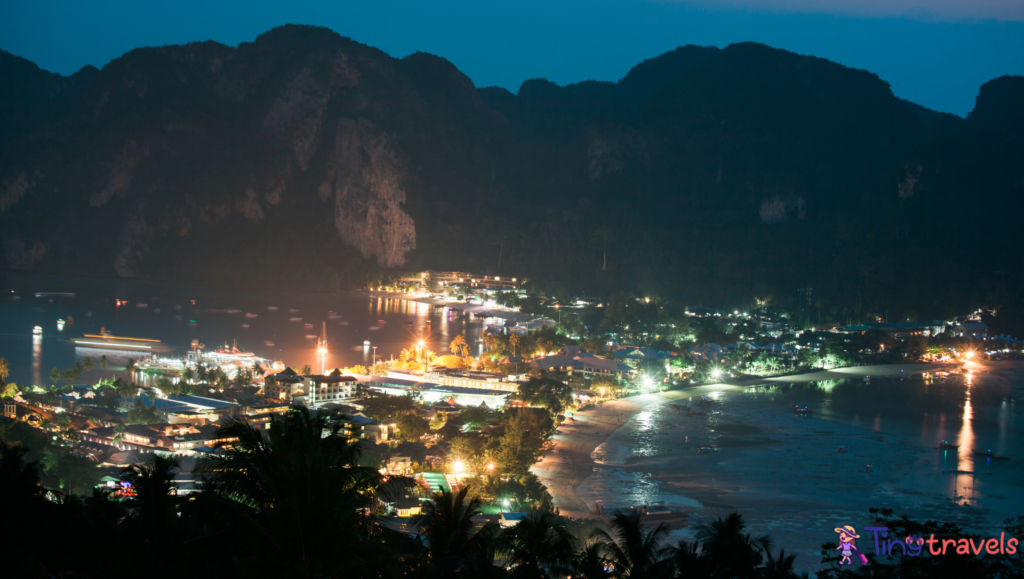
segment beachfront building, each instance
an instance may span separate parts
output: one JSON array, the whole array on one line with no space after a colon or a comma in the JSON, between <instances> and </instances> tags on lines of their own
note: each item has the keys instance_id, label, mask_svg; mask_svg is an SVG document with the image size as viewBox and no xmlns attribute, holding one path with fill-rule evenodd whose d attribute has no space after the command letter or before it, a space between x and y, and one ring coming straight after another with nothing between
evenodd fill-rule
<instances>
[{"instance_id":1,"label":"beachfront building","mask_svg":"<svg viewBox=\"0 0 1024 579\"><path fill-rule=\"evenodd\" d=\"M468 272L446 271L426 271L421 274L421 283L425 286L433 282L442 287L460 287L470 289L511 290L518 290L526 280L522 278L518 278L503 276L492 276L475 274Z\"/></svg>"},{"instance_id":2,"label":"beachfront building","mask_svg":"<svg viewBox=\"0 0 1024 579\"><path fill-rule=\"evenodd\" d=\"M978 339L987 339L989 328L985 323L978 321L968 321L955 326L952 331L954 336Z\"/></svg>"},{"instance_id":3,"label":"beachfront building","mask_svg":"<svg viewBox=\"0 0 1024 579\"><path fill-rule=\"evenodd\" d=\"M704 360L708 361L719 362L723 361L728 351L718 344L712 343L697 345L692 347L687 350L688 353L695 362Z\"/></svg>"},{"instance_id":4,"label":"beachfront building","mask_svg":"<svg viewBox=\"0 0 1024 579\"><path fill-rule=\"evenodd\" d=\"M490 408L502 408L509 394L515 390L491 388L487 387L469 387L435 383L388 376L371 376L362 382L362 387L366 389L399 396L412 395L418 396L423 402L432 403L453 400L464 406L478 406L482 404ZM500 383L505 385L510 383Z\"/></svg>"},{"instance_id":5,"label":"beachfront building","mask_svg":"<svg viewBox=\"0 0 1024 579\"><path fill-rule=\"evenodd\" d=\"M604 378L614 380L621 379L633 370L630 366L617 360L602 358L590 353L574 350L563 350L564 353L534 359L530 364L531 367L546 370L555 370L565 372L571 375L580 375L587 379Z\"/></svg>"}]
</instances>

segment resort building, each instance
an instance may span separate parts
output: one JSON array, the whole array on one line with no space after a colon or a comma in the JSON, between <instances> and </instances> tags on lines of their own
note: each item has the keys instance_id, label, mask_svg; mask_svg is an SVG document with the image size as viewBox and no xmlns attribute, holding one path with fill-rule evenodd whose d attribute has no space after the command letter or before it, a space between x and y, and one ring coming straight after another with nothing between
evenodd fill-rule
<instances>
[{"instance_id":1,"label":"resort building","mask_svg":"<svg viewBox=\"0 0 1024 579\"><path fill-rule=\"evenodd\" d=\"M391 395L417 395L424 403L435 403L444 401L455 400L459 405L468 406L478 406L482 404L490 408L500 408L504 406L507 396L516 390L508 388L515 383L501 382L503 389L484 387L469 387L457 386L385 376L370 376L362 382L361 386L366 389L380 392Z\"/></svg>"},{"instance_id":2,"label":"resort building","mask_svg":"<svg viewBox=\"0 0 1024 579\"><path fill-rule=\"evenodd\" d=\"M601 378L618 379L630 373L632 369L629 365L616 360L602 358L586 352L570 352L562 350L567 353L538 358L530 363L531 367L547 370L556 370L566 372L571 375L578 374L588 379Z\"/></svg>"},{"instance_id":3,"label":"resort building","mask_svg":"<svg viewBox=\"0 0 1024 579\"><path fill-rule=\"evenodd\" d=\"M356 398L358 380L353 376L343 375L340 371L335 370L327 375L300 376L289 367L274 376L276 385L267 389L266 394L271 397L297 405L315 408L328 403L336 403Z\"/></svg>"}]
</instances>

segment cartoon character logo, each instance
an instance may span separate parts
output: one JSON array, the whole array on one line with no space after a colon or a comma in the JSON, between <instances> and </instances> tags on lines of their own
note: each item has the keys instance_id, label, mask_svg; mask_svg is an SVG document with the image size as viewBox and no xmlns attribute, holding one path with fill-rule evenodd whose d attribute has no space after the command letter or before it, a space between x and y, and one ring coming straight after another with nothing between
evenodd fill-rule
<instances>
[{"instance_id":1,"label":"cartoon character logo","mask_svg":"<svg viewBox=\"0 0 1024 579\"><path fill-rule=\"evenodd\" d=\"M834 529L839 535L839 544L836 550L841 552L841 559L838 565L852 565L852 558L855 554L862 565L868 565L868 560L864 554L860 553L856 546L856 539L860 538L855 529L849 525Z\"/></svg>"}]
</instances>

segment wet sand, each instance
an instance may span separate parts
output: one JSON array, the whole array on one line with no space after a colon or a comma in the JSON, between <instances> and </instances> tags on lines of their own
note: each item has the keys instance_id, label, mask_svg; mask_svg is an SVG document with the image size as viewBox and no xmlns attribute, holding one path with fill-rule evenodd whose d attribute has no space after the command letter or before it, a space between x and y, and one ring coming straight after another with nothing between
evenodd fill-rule
<instances>
[{"instance_id":1,"label":"wet sand","mask_svg":"<svg viewBox=\"0 0 1024 579\"><path fill-rule=\"evenodd\" d=\"M1017 508L1011 462L994 466L1007 470L986 481L986 509L972 507L971 502L950 499L973 491L974 482L956 474L956 454L951 464L940 464L936 450L865 423L859 424L795 415L790 407L773 406L769 395L745 394L750 382L739 385L707 385L679 391L633 397L608 403L576 415L576 423L566 422L552 439L555 446L534 469L551 493L558 508L569 516L588 516L599 502L610 508L658 503L691 514L694 523L733 511L742 512L755 532L770 532L778 545L800 554L798 562L803 569L817 569L820 544L835 539L828 534L837 523L864 525L869 507L891 507L916 517L954 522L970 527L991 527L993 510ZM812 382L847 378L896 376L959 367L961 365L917 364L837 369L757 381L762 384ZM676 413L667 403L714 394L724 401L705 415L689 416ZM977 387L1001 378L997 374L1021 370L1024 363L973 364ZM716 449L710 454L696 453L704 445Z\"/></svg>"}]
</instances>

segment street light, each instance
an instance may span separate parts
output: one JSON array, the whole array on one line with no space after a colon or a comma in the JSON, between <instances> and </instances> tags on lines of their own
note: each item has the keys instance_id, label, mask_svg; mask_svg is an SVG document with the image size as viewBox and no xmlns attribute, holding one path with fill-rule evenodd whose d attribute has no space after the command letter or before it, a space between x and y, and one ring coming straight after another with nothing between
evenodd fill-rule
<instances>
[{"instance_id":1,"label":"street light","mask_svg":"<svg viewBox=\"0 0 1024 579\"><path fill-rule=\"evenodd\" d=\"M453 465L455 472L456 475L463 473L464 469L464 464L461 460L457 460Z\"/></svg>"},{"instance_id":2,"label":"street light","mask_svg":"<svg viewBox=\"0 0 1024 579\"><path fill-rule=\"evenodd\" d=\"M375 358L377 346L373 346L373 363L371 367L370 375L373 375L374 370L375 366Z\"/></svg>"}]
</instances>

